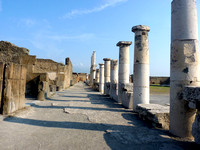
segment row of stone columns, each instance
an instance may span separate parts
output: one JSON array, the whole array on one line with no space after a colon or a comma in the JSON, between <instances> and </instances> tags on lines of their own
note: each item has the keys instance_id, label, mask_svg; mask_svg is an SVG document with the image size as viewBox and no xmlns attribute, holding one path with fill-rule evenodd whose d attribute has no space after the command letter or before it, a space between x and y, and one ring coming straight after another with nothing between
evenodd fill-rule
<instances>
[{"instance_id":1,"label":"row of stone columns","mask_svg":"<svg viewBox=\"0 0 200 150\"><path fill-rule=\"evenodd\" d=\"M197 17L196 0L173 0L172 3L171 30L171 51L170 80L170 132L177 136L184 137L192 138L192 123L194 122L196 110L190 108L188 102L184 101L182 97L182 93L185 86L200 86L199 56L198 43L198 32ZM135 34L134 44L134 62L133 91L133 110L137 109L136 108L137 104L149 104L149 57L148 34L150 30L148 26L139 25L132 28L132 32L136 33ZM117 69L117 60L111 60L107 58L104 59L104 64L100 64L100 77L99 90L102 94L105 93L104 83L117 84L118 86L118 102L120 103L123 101L121 93L121 85L129 83L129 46L133 43L128 41L121 41L116 44L119 46L119 69ZM104 70L104 65L105 67L105 73Z\"/></svg>"},{"instance_id":2,"label":"row of stone columns","mask_svg":"<svg viewBox=\"0 0 200 150\"><path fill-rule=\"evenodd\" d=\"M133 99L130 101L133 101L133 105L134 105L133 109L134 111L138 103L139 104L149 104L149 58L148 37L148 33L150 30L148 26L139 25L132 28L132 30L135 34L135 43L134 64L134 80ZM118 67L118 61L116 60L112 60L109 58L104 58L104 64L99 64L100 66L100 75L99 90L102 94L113 95L112 91L114 85L116 90L117 89L116 95L118 96L117 101L119 103L123 103L122 92L122 86L129 83L130 70L129 69L130 65L129 56L129 46L133 43L130 41L121 41L116 44L119 48L119 70Z\"/></svg>"}]
</instances>

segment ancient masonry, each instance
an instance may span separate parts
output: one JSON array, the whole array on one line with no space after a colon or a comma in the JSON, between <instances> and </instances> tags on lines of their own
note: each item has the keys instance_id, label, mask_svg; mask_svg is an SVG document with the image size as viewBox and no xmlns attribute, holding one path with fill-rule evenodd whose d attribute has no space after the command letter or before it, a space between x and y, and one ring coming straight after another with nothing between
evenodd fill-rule
<instances>
[{"instance_id":1,"label":"ancient masonry","mask_svg":"<svg viewBox=\"0 0 200 150\"><path fill-rule=\"evenodd\" d=\"M69 87L74 83L78 82L79 80L84 81L86 80L86 74L78 74L78 80L73 80L72 69L72 64L69 58L66 58L65 65L61 63L54 62L53 60L45 59L38 59L34 56L29 55L29 50L25 48L18 47L13 44L4 41L0 41L0 75L1 79L0 86L1 87L0 92L1 97L0 98L0 114L9 114L25 107L25 97L30 98L34 98L40 100L44 100L54 94L58 91L65 89Z\"/></svg>"},{"instance_id":2,"label":"ancient masonry","mask_svg":"<svg viewBox=\"0 0 200 150\"><path fill-rule=\"evenodd\" d=\"M143 26L139 25L141 26L136 26L132 28L132 32L136 33L135 34L134 59L134 70L133 87L134 85L133 94L133 110L137 110L136 109L137 104L149 104L149 56L148 37L148 33L150 30L148 26Z\"/></svg>"},{"instance_id":3,"label":"ancient masonry","mask_svg":"<svg viewBox=\"0 0 200 150\"><path fill-rule=\"evenodd\" d=\"M129 41L121 41L116 44L119 46L119 60L112 60L108 58L104 58L104 64L99 64L100 74L100 80L93 78L92 77L91 84L96 80L96 86L100 92L110 96L113 99L127 108L129 108L138 113L141 118L152 121L154 125L158 126L170 131L173 134L180 137L190 139L194 138L196 143L200 144L200 82L199 60L198 37L197 11L196 6L196 0L173 0L171 4L172 9L171 16L171 49L170 78L149 78L149 57L148 34L150 30L149 26L142 25L134 26L131 31L135 33L134 48L134 65L133 84L129 80L129 46L133 43ZM158 104L149 104L149 83L155 83L170 84L170 106L162 106ZM90 67L94 66L94 62ZM103 71L105 66L105 72Z\"/></svg>"}]
</instances>

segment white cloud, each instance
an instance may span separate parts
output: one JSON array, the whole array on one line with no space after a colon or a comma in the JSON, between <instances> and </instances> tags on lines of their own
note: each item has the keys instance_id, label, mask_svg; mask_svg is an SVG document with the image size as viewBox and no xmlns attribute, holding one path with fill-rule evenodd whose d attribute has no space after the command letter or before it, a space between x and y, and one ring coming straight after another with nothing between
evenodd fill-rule
<instances>
[{"instance_id":1,"label":"white cloud","mask_svg":"<svg viewBox=\"0 0 200 150\"><path fill-rule=\"evenodd\" d=\"M31 19L25 19L23 20L26 26L30 27L36 24L36 21Z\"/></svg>"},{"instance_id":2,"label":"white cloud","mask_svg":"<svg viewBox=\"0 0 200 150\"><path fill-rule=\"evenodd\" d=\"M35 26L37 23L37 21L29 18L24 18L26 19L22 18L24 19L20 19L18 20L14 19L14 22L17 22L17 25L21 27L28 27L29 28Z\"/></svg>"},{"instance_id":3,"label":"white cloud","mask_svg":"<svg viewBox=\"0 0 200 150\"><path fill-rule=\"evenodd\" d=\"M91 9L79 10L73 10L70 12L66 14L62 17L61 18L63 19L72 18L73 16L80 15L88 14L96 12L99 12L109 7L115 6L117 4L121 2L129 1L127 0L106 0L106 3L97 7Z\"/></svg>"}]
</instances>

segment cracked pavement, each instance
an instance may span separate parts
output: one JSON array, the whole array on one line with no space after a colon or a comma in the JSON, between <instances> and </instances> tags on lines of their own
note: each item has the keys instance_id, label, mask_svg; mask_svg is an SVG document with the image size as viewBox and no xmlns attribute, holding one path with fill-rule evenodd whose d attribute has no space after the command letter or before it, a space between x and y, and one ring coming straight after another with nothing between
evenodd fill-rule
<instances>
[{"instance_id":1,"label":"cracked pavement","mask_svg":"<svg viewBox=\"0 0 200 150\"><path fill-rule=\"evenodd\" d=\"M30 107L20 111L9 117L0 116L0 149L3 150L76 150L95 150L111 149L115 150L147 149L162 150L168 149L172 150L183 149L199 149L200 147L192 141L188 141L179 138L173 137L166 131L159 129L152 128L149 124L139 119L137 115L130 110L124 108L120 105L116 103L108 97L92 90L81 81L74 86L64 91L59 92L50 99L43 101L33 101Z\"/></svg>"}]
</instances>

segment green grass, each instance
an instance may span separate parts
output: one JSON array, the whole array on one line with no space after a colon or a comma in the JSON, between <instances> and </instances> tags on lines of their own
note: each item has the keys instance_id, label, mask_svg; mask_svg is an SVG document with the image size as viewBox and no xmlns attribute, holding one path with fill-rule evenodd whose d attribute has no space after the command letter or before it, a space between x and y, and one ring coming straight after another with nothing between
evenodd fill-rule
<instances>
[{"instance_id":1,"label":"green grass","mask_svg":"<svg viewBox=\"0 0 200 150\"><path fill-rule=\"evenodd\" d=\"M156 85L155 87L155 85L151 85L150 88L150 94L169 94L170 92L170 87L164 87Z\"/></svg>"}]
</instances>

